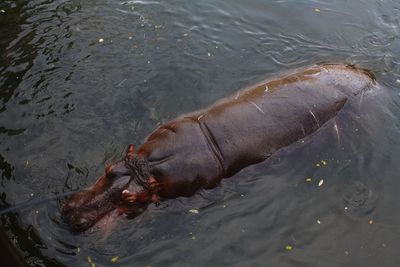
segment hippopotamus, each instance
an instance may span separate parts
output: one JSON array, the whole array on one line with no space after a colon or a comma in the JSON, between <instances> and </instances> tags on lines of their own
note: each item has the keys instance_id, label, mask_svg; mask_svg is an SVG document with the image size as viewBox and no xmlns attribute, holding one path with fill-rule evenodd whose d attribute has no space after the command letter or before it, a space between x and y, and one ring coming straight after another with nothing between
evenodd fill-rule
<instances>
[{"instance_id":1,"label":"hippopotamus","mask_svg":"<svg viewBox=\"0 0 400 267\"><path fill-rule=\"evenodd\" d=\"M339 113L343 108L348 100L376 87L375 77L367 70L350 65L336 64L323 64L301 69L278 77L265 80L255 85L243 89L231 96L218 101L206 108L183 115L158 127L149 135L138 149L131 143L122 159L106 167L104 174L90 187L67 198L61 209L62 216L74 231L83 231L88 229L113 210L133 218L143 212L149 204L153 203L157 205L161 199L169 199L192 196L200 189L210 189L216 187L223 178L231 177L247 166L261 162L267 159L275 152L313 133Z\"/></svg>"}]
</instances>

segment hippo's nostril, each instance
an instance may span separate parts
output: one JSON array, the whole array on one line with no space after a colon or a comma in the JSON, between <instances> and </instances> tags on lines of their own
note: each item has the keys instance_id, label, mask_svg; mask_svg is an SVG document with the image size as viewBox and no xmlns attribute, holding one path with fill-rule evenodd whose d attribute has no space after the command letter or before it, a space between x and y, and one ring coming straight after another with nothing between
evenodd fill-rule
<instances>
[{"instance_id":1,"label":"hippo's nostril","mask_svg":"<svg viewBox=\"0 0 400 267\"><path fill-rule=\"evenodd\" d=\"M85 218L81 218L77 221L76 226L77 224L78 228L82 228L90 224L89 220Z\"/></svg>"}]
</instances>

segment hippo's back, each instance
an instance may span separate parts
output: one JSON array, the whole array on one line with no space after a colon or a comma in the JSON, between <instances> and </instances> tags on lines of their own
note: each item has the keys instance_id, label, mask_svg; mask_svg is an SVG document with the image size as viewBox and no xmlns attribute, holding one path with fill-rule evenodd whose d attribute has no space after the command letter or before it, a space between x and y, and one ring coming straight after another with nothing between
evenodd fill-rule
<instances>
[{"instance_id":1,"label":"hippo's back","mask_svg":"<svg viewBox=\"0 0 400 267\"><path fill-rule=\"evenodd\" d=\"M221 178L231 176L246 166L263 161L280 148L288 145L314 132L326 122L334 117L341 109L348 99L373 87L375 83L373 76L367 71L349 66L332 64L316 66L276 79L270 79L251 87L246 88L229 97L219 101L209 107L199 111L183 115L176 119L160 127L151 134L141 149L148 159L155 158L161 159L170 157L173 161L163 161L155 167L162 176L170 179L183 179L188 183L193 182L199 184L192 189L201 187L198 173L202 173L200 180L208 179L207 183L212 185L218 183ZM191 170L191 173L179 173L180 170ZM173 125L172 131L165 131L167 125L170 130ZM209 177L204 177L204 173L209 173ZM192 165L185 169L184 164Z\"/></svg>"},{"instance_id":2,"label":"hippo's back","mask_svg":"<svg viewBox=\"0 0 400 267\"><path fill-rule=\"evenodd\" d=\"M310 134L336 115L348 99L372 88L375 84L373 76L368 72L362 69L357 69L351 66L333 64L316 66L278 79L269 79L254 86L243 89L230 97L219 101L210 107L197 113L189 114L193 118L197 118L199 122L205 125L219 149L224 161L225 175L231 176L244 167L264 160L279 148L286 146Z\"/></svg>"}]
</instances>

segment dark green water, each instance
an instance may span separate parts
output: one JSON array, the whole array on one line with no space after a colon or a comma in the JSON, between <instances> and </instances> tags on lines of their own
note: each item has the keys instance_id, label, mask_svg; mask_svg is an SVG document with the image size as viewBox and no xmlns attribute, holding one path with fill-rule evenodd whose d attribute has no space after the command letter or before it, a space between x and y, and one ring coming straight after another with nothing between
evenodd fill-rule
<instances>
[{"instance_id":1,"label":"dark green water","mask_svg":"<svg viewBox=\"0 0 400 267\"><path fill-rule=\"evenodd\" d=\"M243 87L283 71L322 62L346 62L372 69L384 90L357 100L346 108L336 120L339 138L332 121L314 135L281 151L265 162L248 168L209 191L203 191L193 197L166 201L158 208L153 206L133 221L120 217L111 232L97 227L81 235L72 235L61 222L57 200L26 207L0 217L1 224L31 266L89 266L88 257L98 266L325 266L397 266L400 261L400 214L397 209L400 201L400 102L400 1L286 1L246 0L156 1L78 1L50 0L2 1L0 6L0 207L4 208L88 186L101 174L105 165L119 158L129 143L140 144L156 126L186 112L200 108ZM199 209L199 214L190 214L189 209ZM120 256L117 262L110 262L114 256Z\"/></svg>"}]
</instances>

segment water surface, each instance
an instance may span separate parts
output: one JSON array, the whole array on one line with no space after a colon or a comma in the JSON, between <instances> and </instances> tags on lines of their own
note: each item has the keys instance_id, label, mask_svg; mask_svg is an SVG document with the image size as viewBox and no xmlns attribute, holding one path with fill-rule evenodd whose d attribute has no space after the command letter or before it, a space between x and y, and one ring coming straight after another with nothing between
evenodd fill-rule
<instances>
[{"instance_id":1,"label":"water surface","mask_svg":"<svg viewBox=\"0 0 400 267\"><path fill-rule=\"evenodd\" d=\"M88 257L98 266L361 266L397 266L400 259L400 214L396 211L400 200L400 166L397 160L400 156L400 102L399 98L400 78L400 3L396 1L296 1L228 0L216 1L135 1L23 0L0 2L0 206L4 208L83 188L93 183L102 172L105 165L119 158L129 143L139 145L155 127L183 113L198 109L253 83L287 70L323 62L345 62L371 69L384 89L380 92L355 101L316 134L281 151L263 163L249 167L212 190L199 192L195 197L164 201L159 208L152 206L135 220L118 219L111 232L98 227L81 235L71 234L60 219L59 203L55 200L23 208L0 217L1 224L31 266L89 266ZM199 214L190 214L189 209L199 209ZM117 263L110 261L119 255Z\"/></svg>"}]
</instances>

